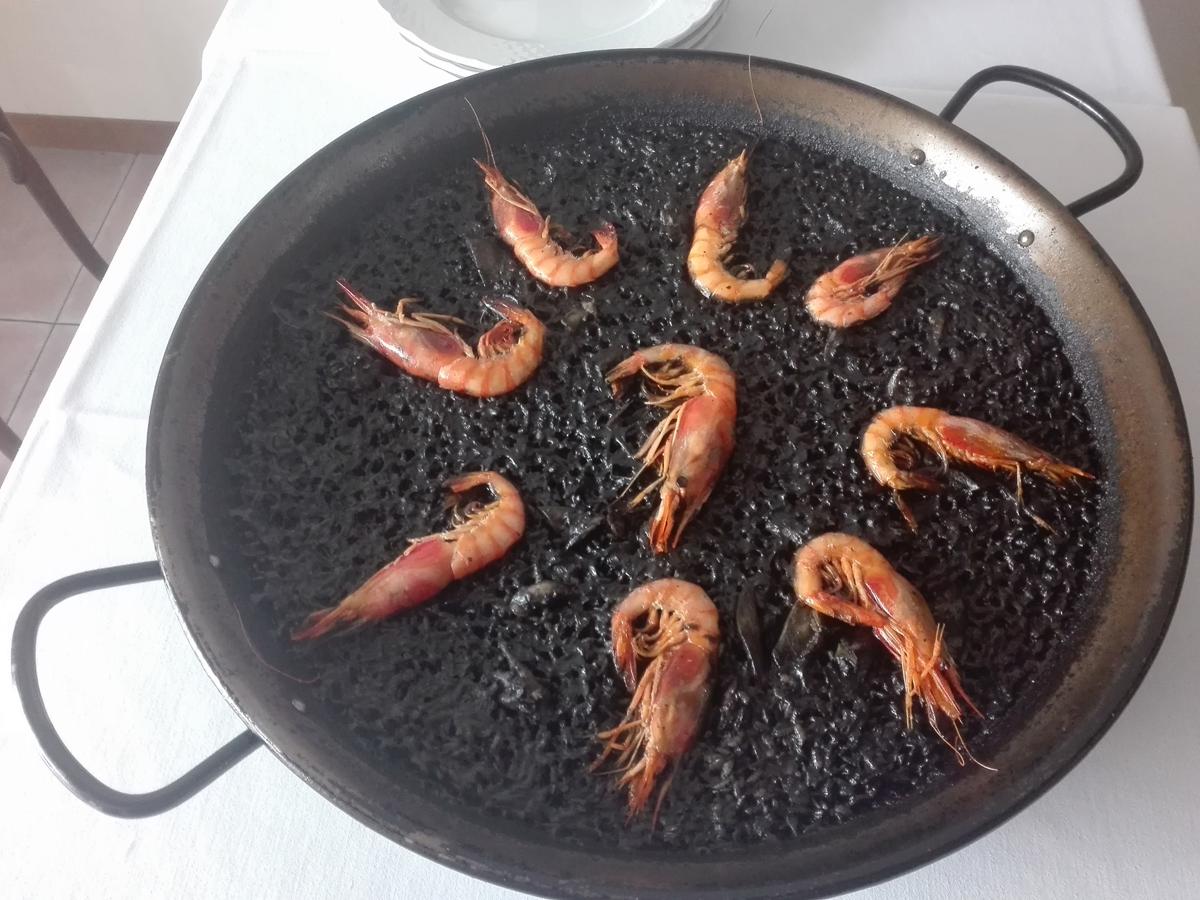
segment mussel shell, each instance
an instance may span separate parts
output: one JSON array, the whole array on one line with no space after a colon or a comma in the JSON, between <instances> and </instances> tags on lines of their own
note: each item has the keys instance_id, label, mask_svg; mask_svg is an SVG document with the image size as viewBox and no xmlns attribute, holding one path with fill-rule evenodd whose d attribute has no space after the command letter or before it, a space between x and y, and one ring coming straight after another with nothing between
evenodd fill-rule
<instances>
[{"instance_id":1,"label":"mussel shell","mask_svg":"<svg viewBox=\"0 0 1200 900\"><path fill-rule=\"evenodd\" d=\"M779 638L772 651L772 658L777 666L794 665L804 660L816 647L823 635L819 614L802 603L797 602L793 606L785 622Z\"/></svg>"},{"instance_id":2,"label":"mussel shell","mask_svg":"<svg viewBox=\"0 0 1200 900\"><path fill-rule=\"evenodd\" d=\"M575 589L570 585L551 580L544 580L519 590L510 600L510 608L513 613L519 615L525 615L536 608L556 604L574 593Z\"/></svg>"},{"instance_id":3,"label":"mussel shell","mask_svg":"<svg viewBox=\"0 0 1200 900\"><path fill-rule=\"evenodd\" d=\"M500 702L507 707L516 709L541 700L546 695L540 683L529 668L519 661L506 645L500 644L500 650L508 665L507 670L501 669L494 672L493 676L501 684Z\"/></svg>"},{"instance_id":4,"label":"mussel shell","mask_svg":"<svg viewBox=\"0 0 1200 900\"><path fill-rule=\"evenodd\" d=\"M606 522L606 515L585 515L574 509L553 505L543 505L536 508L547 523L552 531L566 536L565 549L570 550L579 544Z\"/></svg>"},{"instance_id":5,"label":"mussel shell","mask_svg":"<svg viewBox=\"0 0 1200 900\"><path fill-rule=\"evenodd\" d=\"M636 518L635 513L624 500L619 499L608 506L604 519L612 535L619 539L623 539L638 528L639 523Z\"/></svg>"},{"instance_id":6,"label":"mussel shell","mask_svg":"<svg viewBox=\"0 0 1200 900\"><path fill-rule=\"evenodd\" d=\"M744 651L749 659L753 676L757 679L763 678L767 670L767 661L764 649L761 620L755 596L757 590L749 586L742 591L736 606L735 617L736 629Z\"/></svg>"}]
</instances>

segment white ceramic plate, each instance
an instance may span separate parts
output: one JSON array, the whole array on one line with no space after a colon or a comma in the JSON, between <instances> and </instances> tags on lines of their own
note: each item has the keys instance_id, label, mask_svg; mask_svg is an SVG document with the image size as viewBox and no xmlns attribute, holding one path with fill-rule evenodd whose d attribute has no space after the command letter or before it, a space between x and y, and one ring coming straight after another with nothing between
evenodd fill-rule
<instances>
[{"instance_id":1,"label":"white ceramic plate","mask_svg":"<svg viewBox=\"0 0 1200 900\"><path fill-rule=\"evenodd\" d=\"M557 0L380 0L381 5L396 21L404 37L446 68L446 64L465 71L481 71L507 64L561 53L627 47L675 46L692 38L723 4L724 0L604 0L598 3L570 4Z\"/></svg>"},{"instance_id":2,"label":"white ceramic plate","mask_svg":"<svg viewBox=\"0 0 1200 900\"><path fill-rule=\"evenodd\" d=\"M705 21L682 42L674 46L684 49L701 49L723 16L727 3L722 0L717 12ZM423 48L413 45L422 61L434 68L456 77L464 77L475 74L480 70L468 69L430 53Z\"/></svg>"}]
</instances>

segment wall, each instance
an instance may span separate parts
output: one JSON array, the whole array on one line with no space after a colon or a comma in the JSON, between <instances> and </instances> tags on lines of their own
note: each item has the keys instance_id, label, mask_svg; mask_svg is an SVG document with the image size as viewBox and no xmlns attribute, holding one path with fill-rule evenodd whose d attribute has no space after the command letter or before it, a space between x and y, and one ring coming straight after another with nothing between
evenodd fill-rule
<instances>
[{"instance_id":1,"label":"wall","mask_svg":"<svg viewBox=\"0 0 1200 900\"><path fill-rule=\"evenodd\" d=\"M226 0L0 0L0 104L7 112L149 120L178 121L199 81L201 52Z\"/></svg>"},{"instance_id":2,"label":"wall","mask_svg":"<svg viewBox=\"0 0 1200 900\"><path fill-rule=\"evenodd\" d=\"M1188 111L1194 129L1200 136L1200 3L1195 0L1141 0L1145 15L1173 101Z\"/></svg>"}]
</instances>

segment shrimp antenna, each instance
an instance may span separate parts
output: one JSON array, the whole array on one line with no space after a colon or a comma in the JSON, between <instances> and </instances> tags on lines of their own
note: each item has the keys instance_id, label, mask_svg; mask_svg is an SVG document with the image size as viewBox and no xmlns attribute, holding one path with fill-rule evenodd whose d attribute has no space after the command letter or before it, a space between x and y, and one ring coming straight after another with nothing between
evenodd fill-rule
<instances>
[{"instance_id":1,"label":"shrimp antenna","mask_svg":"<svg viewBox=\"0 0 1200 900\"><path fill-rule=\"evenodd\" d=\"M752 66L752 56L747 53L747 72L752 99L755 107L760 128L760 133L765 127L765 120L761 109L754 85Z\"/></svg>"},{"instance_id":2,"label":"shrimp antenna","mask_svg":"<svg viewBox=\"0 0 1200 900\"><path fill-rule=\"evenodd\" d=\"M254 655L260 663L277 674L295 683L308 685L318 682L318 675L308 679L304 679L291 674L273 665L265 659L251 640L240 609L236 605L231 603L239 622L244 639Z\"/></svg>"},{"instance_id":3,"label":"shrimp antenna","mask_svg":"<svg viewBox=\"0 0 1200 900\"><path fill-rule=\"evenodd\" d=\"M752 67L752 53L747 53L747 68L748 78L752 96L761 129L765 125L764 117L757 96L754 85ZM767 11L760 22L751 40L757 40L766 23L774 10L773 6L767 10Z\"/></svg>"},{"instance_id":4,"label":"shrimp antenna","mask_svg":"<svg viewBox=\"0 0 1200 900\"><path fill-rule=\"evenodd\" d=\"M759 132L748 152L752 155L761 141L765 130L765 121L757 95L754 83L752 67L752 54L747 52L747 72L750 89L759 124ZM764 16L754 34L752 40L757 38L775 7L771 7Z\"/></svg>"},{"instance_id":5,"label":"shrimp antenna","mask_svg":"<svg viewBox=\"0 0 1200 900\"><path fill-rule=\"evenodd\" d=\"M496 162L492 146L489 138L483 127L480 119L475 108L469 99L464 96L464 100L468 106L476 122L483 141L487 158L488 164L495 168Z\"/></svg>"}]
</instances>

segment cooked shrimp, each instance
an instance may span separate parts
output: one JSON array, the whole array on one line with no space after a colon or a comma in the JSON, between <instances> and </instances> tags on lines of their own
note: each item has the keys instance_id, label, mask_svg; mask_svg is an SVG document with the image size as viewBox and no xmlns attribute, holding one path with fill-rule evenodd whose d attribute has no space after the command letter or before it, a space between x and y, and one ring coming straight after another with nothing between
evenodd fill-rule
<instances>
[{"instance_id":1,"label":"cooked shrimp","mask_svg":"<svg viewBox=\"0 0 1200 900\"><path fill-rule=\"evenodd\" d=\"M845 328L870 320L886 311L915 268L937 257L940 252L940 237L925 236L920 238L861 254L843 262L817 279L806 294L806 308L817 322L837 328Z\"/></svg>"},{"instance_id":2,"label":"cooked shrimp","mask_svg":"<svg viewBox=\"0 0 1200 900\"><path fill-rule=\"evenodd\" d=\"M628 817L635 818L644 807L660 774L669 766L677 763L695 741L709 699L719 644L719 625L716 607L704 591L695 584L676 579L662 579L645 584L631 592L614 611L611 624L614 661L633 696L621 724L598 735L605 748L592 768L597 769L608 757L615 754L620 786L629 788ZM659 791L652 820L656 822L660 806L673 778L673 772ZM647 661L639 677L639 661Z\"/></svg>"},{"instance_id":3,"label":"cooked shrimp","mask_svg":"<svg viewBox=\"0 0 1200 900\"><path fill-rule=\"evenodd\" d=\"M797 552L794 562L793 584L797 600L820 613L853 625L869 627L900 665L905 689L905 714L907 726L911 728L914 697L921 702L933 731L957 754L960 763L971 756L958 729L964 714L960 702L977 715L981 715L964 690L956 667L944 643L944 628L936 623L919 591L895 570L880 553L860 538L838 533L828 533L815 538ZM953 743L942 732L939 715L949 722L954 734Z\"/></svg>"},{"instance_id":4,"label":"cooked shrimp","mask_svg":"<svg viewBox=\"0 0 1200 900\"><path fill-rule=\"evenodd\" d=\"M872 476L882 485L894 491L897 504L911 528L916 529L915 520L898 492L910 489L933 491L940 485L933 479L900 467L894 445L900 437L909 437L927 445L946 463L951 459L994 471L1010 472L1015 474L1018 504L1023 498L1023 474L1026 470L1037 474L1056 485L1078 478L1093 479L1092 475L1061 460L1007 432L978 420L951 415L935 408L895 406L878 413L869 424L862 437L861 454ZM1048 528L1039 518L1038 523Z\"/></svg>"},{"instance_id":5,"label":"cooked shrimp","mask_svg":"<svg viewBox=\"0 0 1200 900\"><path fill-rule=\"evenodd\" d=\"M476 160L492 195L491 206L493 218L500 237L512 247L515 256L535 278L552 287L577 287L595 281L615 266L619 260L618 241L615 226L607 222L591 233L597 248L580 253L574 253L564 248L550 236L550 218L542 216L533 201L508 180L494 164Z\"/></svg>"},{"instance_id":6,"label":"cooked shrimp","mask_svg":"<svg viewBox=\"0 0 1200 900\"><path fill-rule=\"evenodd\" d=\"M644 464L629 484L630 488L651 465L657 468L658 477L629 502L630 509L638 505L657 487L660 501L649 528L650 547L660 555L677 546L684 529L707 500L732 452L736 411L736 379L731 369L718 355L685 344L665 344L639 350L605 375L616 396L621 393L625 380L641 372L658 392L646 401L650 405L670 410L635 454Z\"/></svg>"},{"instance_id":7,"label":"cooked shrimp","mask_svg":"<svg viewBox=\"0 0 1200 900\"><path fill-rule=\"evenodd\" d=\"M345 318L331 317L345 325L354 338L371 347L407 373L438 384L442 388L475 397L486 398L508 393L529 379L539 366L542 358L545 329L541 322L529 311L500 299L487 299L483 304L504 319L480 337L475 351L445 323L460 322L453 317L427 313L407 314L406 306L417 301L406 299L398 301L395 313L386 313L339 279L338 284L352 304L339 308Z\"/></svg>"},{"instance_id":8,"label":"cooked shrimp","mask_svg":"<svg viewBox=\"0 0 1200 900\"><path fill-rule=\"evenodd\" d=\"M322 636L336 627L381 620L424 603L432 598L452 582L465 578L504 556L524 533L525 513L521 497L512 483L495 472L476 472L459 476L448 482L449 501L453 506L451 527L443 532L412 540L404 553L375 574L335 606L314 612L292 636L292 640L300 641ZM489 501L466 500L465 495L478 488L489 488L493 498Z\"/></svg>"},{"instance_id":9,"label":"cooked shrimp","mask_svg":"<svg viewBox=\"0 0 1200 900\"><path fill-rule=\"evenodd\" d=\"M787 273L787 265L781 260L775 260L762 278L741 278L728 270L724 264L746 218L748 152L743 150L712 179L702 194L695 215L693 240L687 259L688 272L696 288L705 296L732 303L763 300L782 282Z\"/></svg>"},{"instance_id":10,"label":"cooked shrimp","mask_svg":"<svg viewBox=\"0 0 1200 900\"><path fill-rule=\"evenodd\" d=\"M551 227L549 218L542 215L533 201L502 174L497 165L491 143L472 104L467 99L467 104L476 120L486 151L487 161L474 160L483 174L485 183L491 194L491 209L494 222L500 237L512 247L515 256L535 278L552 287L577 287L595 281L615 266L619 258L616 230L612 223L605 223L592 234L597 246L594 250L578 253L570 252L550 237Z\"/></svg>"}]
</instances>

